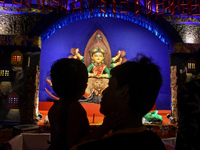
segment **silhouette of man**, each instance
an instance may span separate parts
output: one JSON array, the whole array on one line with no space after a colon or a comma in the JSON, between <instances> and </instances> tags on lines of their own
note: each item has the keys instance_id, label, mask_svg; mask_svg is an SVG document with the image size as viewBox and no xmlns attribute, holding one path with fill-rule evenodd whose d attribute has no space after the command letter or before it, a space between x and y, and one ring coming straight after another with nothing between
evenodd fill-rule
<instances>
[{"instance_id":1,"label":"silhouette of man","mask_svg":"<svg viewBox=\"0 0 200 150\"><path fill-rule=\"evenodd\" d=\"M105 115L104 121L102 125L96 130L90 138L91 140L93 137L93 141L89 141L75 146L71 149L76 149L80 150L85 149L89 150L92 149L96 149L100 150L105 149L141 149L163 150L165 149L164 145L159 137L155 133L148 131L142 123L142 117L151 110L154 105L158 95L160 88L162 84L162 77L158 66L153 63L150 59L142 55L138 55L134 61L128 61L119 66L116 67L111 70L111 76L112 76L109 80L109 84L108 88L104 91L101 103L100 112ZM112 128L113 132L107 136L105 136Z\"/></svg>"}]
</instances>

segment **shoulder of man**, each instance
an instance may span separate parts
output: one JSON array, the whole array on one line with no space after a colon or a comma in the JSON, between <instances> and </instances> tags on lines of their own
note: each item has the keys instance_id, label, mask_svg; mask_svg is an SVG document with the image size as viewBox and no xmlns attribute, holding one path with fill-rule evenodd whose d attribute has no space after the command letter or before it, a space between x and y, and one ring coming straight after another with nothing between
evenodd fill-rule
<instances>
[{"instance_id":1,"label":"shoulder of man","mask_svg":"<svg viewBox=\"0 0 200 150\"><path fill-rule=\"evenodd\" d=\"M164 144L163 143L159 137L155 134L153 132L145 131L145 132L140 134L140 133L135 134L129 133L125 133L117 134L110 136L107 138L97 139L99 140L88 141L75 146L70 150L86 150L84 149L90 150L97 149L95 150L110 149L131 149L129 148L138 149L147 149L152 150L165 150ZM147 136L147 138L143 138L146 136ZM147 139L148 138L150 139Z\"/></svg>"}]
</instances>

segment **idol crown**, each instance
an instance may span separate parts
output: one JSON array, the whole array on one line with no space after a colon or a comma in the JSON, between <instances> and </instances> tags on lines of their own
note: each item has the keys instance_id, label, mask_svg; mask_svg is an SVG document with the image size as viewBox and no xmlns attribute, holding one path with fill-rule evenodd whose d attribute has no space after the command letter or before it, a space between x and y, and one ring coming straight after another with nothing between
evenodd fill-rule
<instances>
[{"instance_id":1,"label":"idol crown","mask_svg":"<svg viewBox=\"0 0 200 150\"><path fill-rule=\"evenodd\" d=\"M105 53L105 51L104 50L100 48L97 48L93 50L92 53L99 52L103 53L104 55Z\"/></svg>"}]
</instances>

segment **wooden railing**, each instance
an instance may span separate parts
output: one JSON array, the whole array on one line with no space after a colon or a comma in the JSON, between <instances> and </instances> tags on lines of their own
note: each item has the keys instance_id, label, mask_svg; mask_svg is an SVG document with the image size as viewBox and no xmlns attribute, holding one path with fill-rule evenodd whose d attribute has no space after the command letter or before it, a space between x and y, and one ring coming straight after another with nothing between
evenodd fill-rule
<instances>
[{"instance_id":1,"label":"wooden railing","mask_svg":"<svg viewBox=\"0 0 200 150\"><path fill-rule=\"evenodd\" d=\"M100 13L102 13L106 14L107 9L108 7L112 8L112 12L116 17L116 13L122 14L128 14L129 11L135 12L135 14L140 14L141 12L141 8L143 8L142 11L147 14L147 18L150 15L155 14L156 16L160 15L164 16L166 15L170 15L172 16L177 15L182 16L182 15L193 18L194 16L198 16L200 19L200 0L155 0L153 3L153 0L100 0L37 0L38 9L42 9L43 12L46 9L50 11L50 8L55 8L58 12L59 10L63 11L63 9L66 10L66 13L70 12L74 13L76 11L80 11L80 13L83 8L83 3L87 3L87 6L84 5L84 8L88 8L91 10L91 14L93 14L93 7L97 7L100 9ZM12 0L12 5L17 4L22 6L20 7L27 7L31 10L31 7L35 6L36 4L33 4L31 0ZM1 3L4 8L8 2L5 2L8 0L0 0L0 5ZM141 2L145 2L145 4L141 4ZM94 5L94 2L96 4L98 5ZM119 11L116 10L118 9Z\"/></svg>"}]
</instances>

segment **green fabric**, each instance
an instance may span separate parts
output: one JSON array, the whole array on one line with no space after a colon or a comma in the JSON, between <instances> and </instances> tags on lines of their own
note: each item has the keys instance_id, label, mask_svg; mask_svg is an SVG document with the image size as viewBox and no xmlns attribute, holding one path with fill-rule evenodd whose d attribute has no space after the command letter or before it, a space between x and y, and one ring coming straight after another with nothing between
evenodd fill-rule
<instances>
[{"instance_id":1,"label":"green fabric","mask_svg":"<svg viewBox=\"0 0 200 150\"><path fill-rule=\"evenodd\" d=\"M146 120L150 122L156 119L160 119L162 123L163 119L162 116L161 116L157 114L159 112L156 110L150 113L147 113L144 117Z\"/></svg>"},{"instance_id":2,"label":"green fabric","mask_svg":"<svg viewBox=\"0 0 200 150\"><path fill-rule=\"evenodd\" d=\"M84 58L83 55L80 59L84 64Z\"/></svg>"},{"instance_id":3,"label":"green fabric","mask_svg":"<svg viewBox=\"0 0 200 150\"><path fill-rule=\"evenodd\" d=\"M87 69L88 72L91 72L94 66L93 64L90 64Z\"/></svg>"},{"instance_id":4,"label":"green fabric","mask_svg":"<svg viewBox=\"0 0 200 150\"><path fill-rule=\"evenodd\" d=\"M104 70L107 75L108 73L108 78L110 78L110 71L106 66Z\"/></svg>"},{"instance_id":5,"label":"green fabric","mask_svg":"<svg viewBox=\"0 0 200 150\"><path fill-rule=\"evenodd\" d=\"M114 63L111 63L110 67L110 71L113 67L114 69Z\"/></svg>"}]
</instances>

